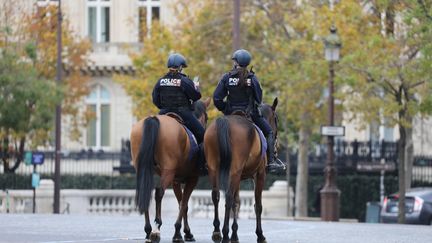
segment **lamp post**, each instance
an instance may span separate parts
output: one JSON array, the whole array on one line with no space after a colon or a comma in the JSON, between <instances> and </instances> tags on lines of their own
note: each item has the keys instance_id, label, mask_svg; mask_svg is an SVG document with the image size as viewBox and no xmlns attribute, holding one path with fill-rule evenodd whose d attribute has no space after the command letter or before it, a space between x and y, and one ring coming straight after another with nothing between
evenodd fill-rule
<instances>
[{"instance_id":1,"label":"lamp post","mask_svg":"<svg viewBox=\"0 0 432 243\"><path fill-rule=\"evenodd\" d=\"M234 0L233 3L233 51L240 49L240 6L240 0Z\"/></svg>"},{"instance_id":2,"label":"lamp post","mask_svg":"<svg viewBox=\"0 0 432 243\"><path fill-rule=\"evenodd\" d=\"M54 188L54 201L53 214L60 214L60 189L61 179L60 172L61 140L61 104L57 104L56 107L55 132L55 165ZM56 75L56 79L57 85L61 85L62 73L62 58L61 54L62 50L62 21L61 4L61 0L58 0L58 11L57 16L58 20L57 27L57 58Z\"/></svg>"},{"instance_id":3,"label":"lamp post","mask_svg":"<svg viewBox=\"0 0 432 243\"><path fill-rule=\"evenodd\" d=\"M326 165L324 170L325 178L325 184L320 192L321 208L321 220L326 221L339 221L339 210L340 192L337 187L336 180L337 173L334 161L334 154L333 150L334 144L334 135L327 135L327 156ZM330 29L330 34L324 39L325 51L325 58L329 63L329 77L328 86L329 90L328 105L328 120L330 127L334 126L334 99L333 95L334 91L334 78L335 74L334 69L334 65L339 59L339 54L341 46L341 42L339 36L338 37L336 28L333 24Z\"/></svg>"}]
</instances>

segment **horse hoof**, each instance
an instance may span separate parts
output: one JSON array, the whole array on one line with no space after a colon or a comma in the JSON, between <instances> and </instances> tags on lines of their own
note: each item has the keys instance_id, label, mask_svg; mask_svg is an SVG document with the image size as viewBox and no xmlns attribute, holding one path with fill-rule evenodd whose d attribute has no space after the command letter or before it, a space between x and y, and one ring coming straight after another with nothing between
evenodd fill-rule
<instances>
[{"instance_id":1,"label":"horse hoof","mask_svg":"<svg viewBox=\"0 0 432 243\"><path fill-rule=\"evenodd\" d=\"M145 239L145 241L143 242L147 243L151 243L153 242L149 239Z\"/></svg>"},{"instance_id":2,"label":"horse hoof","mask_svg":"<svg viewBox=\"0 0 432 243\"><path fill-rule=\"evenodd\" d=\"M239 240L230 240L230 243L239 243Z\"/></svg>"},{"instance_id":3,"label":"horse hoof","mask_svg":"<svg viewBox=\"0 0 432 243\"><path fill-rule=\"evenodd\" d=\"M212 239L213 241L217 243L221 242L222 238L221 233L219 232L213 232Z\"/></svg>"},{"instance_id":4,"label":"horse hoof","mask_svg":"<svg viewBox=\"0 0 432 243\"><path fill-rule=\"evenodd\" d=\"M149 242L155 243L159 243L160 241L160 233L154 233L154 232L150 234L150 237L151 241Z\"/></svg>"},{"instance_id":5,"label":"horse hoof","mask_svg":"<svg viewBox=\"0 0 432 243\"><path fill-rule=\"evenodd\" d=\"M172 241L174 243L184 243L184 240L180 237L178 238L173 238Z\"/></svg>"},{"instance_id":6,"label":"horse hoof","mask_svg":"<svg viewBox=\"0 0 432 243\"><path fill-rule=\"evenodd\" d=\"M266 239L265 238L263 239L259 239L258 238L257 243L267 243Z\"/></svg>"},{"instance_id":7,"label":"horse hoof","mask_svg":"<svg viewBox=\"0 0 432 243\"><path fill-rule=\"evenodd\" d=\"M191 234L185 234L184 239L186 242L195 242L196 241L193 235Z\"/></svg>"}]
</instances>

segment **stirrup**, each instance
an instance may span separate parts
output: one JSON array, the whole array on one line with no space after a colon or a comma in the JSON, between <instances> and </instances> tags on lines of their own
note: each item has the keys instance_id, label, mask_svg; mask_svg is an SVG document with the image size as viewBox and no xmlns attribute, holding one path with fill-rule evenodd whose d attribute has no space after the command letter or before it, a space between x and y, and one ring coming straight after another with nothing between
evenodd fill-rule
<instances>
[{"instance_id":1,"label":"stirrup","mask_svg":"<svg viewBox=\"0 0 432 243\"><path fill-rule=\"evenodd\" d=\"M285 163L282 162L279 158L275 158L275 159L272 164L267 164L266 169L267 172L270 173L279 174L286 171L286 167Z\"/></svg>"}]
</instances>

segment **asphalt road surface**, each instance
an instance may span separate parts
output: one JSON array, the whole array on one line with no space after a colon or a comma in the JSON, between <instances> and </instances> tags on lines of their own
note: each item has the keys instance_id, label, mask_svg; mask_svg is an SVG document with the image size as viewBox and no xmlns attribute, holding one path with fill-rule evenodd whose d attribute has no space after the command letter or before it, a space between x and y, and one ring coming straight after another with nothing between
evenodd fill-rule
<instances>
[{"instance_id":1,"label":"asphalt road surface","mask_svg":"<svg viewBox=\"0 0 432 243\"><path fill-rule=\"evenodd\" d=\"M99 216L77 215L52 215L44 214L34 215L24 214L18 215L0 214L0 242L10 243L21 242L54 243L70 243L117 242L121 243L136 242L144 242L144 218L138 215L130 216ZM263 220L263 229L268 243L396 243L432 243L432 226L397 225L354 223L342 223L277 220ZM213 228L211 219L190 219L190 226L197 243L211 243L211 235ZM255 227L255 219L240 219L239 224L239 240L243 243L256 242ZM174 219L164 219L161 231L161 243L170 242L174 232Z\"/></svg>"}]
</instances>

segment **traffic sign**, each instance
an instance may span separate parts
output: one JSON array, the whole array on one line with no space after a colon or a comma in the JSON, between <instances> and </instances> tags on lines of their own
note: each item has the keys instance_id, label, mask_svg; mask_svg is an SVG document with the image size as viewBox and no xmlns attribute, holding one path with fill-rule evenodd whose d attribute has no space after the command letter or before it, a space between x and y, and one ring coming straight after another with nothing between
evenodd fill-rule
<instances>
[{"instance_id":1,"label":"traffic sign","mask_svg":"<svg viewBox=\"0 0 432 243\"><path fill-rule=\"evenodd\" d=\"M39 187L40 183L40 174L36 173L32 173L32 187L35 188Z\"/></svg>"},{"instance_id":2,"label":"traffic sign","mask_svg":"<svg viewBox=\"0 0 432 243\"><path fill-rule=\"evenodd\" d=\"M26 153L25 151L24 157L24 161L26 165L32 165L32 153L31 151L27 151Z\"/></svg>"},{"instance_id":3,"label":"traffic sign","mask_svg":"<svg viewBox=\"0 0 432 243\"><path fill-rule=\"evenodd\" d=\"M42 152L33 152L32 155L32 164L36 165L40 165L44 163L44 153Z\"/></svg>"},{"instance_id":4,"label":"traffic sign","mask_svg":"<svg viewBox=\"0 0 432 243\"><path fill-rule=\"evenodd\" d=\"M383 170L386 171L394 171L396 168L396 164L393 162L387 162L385 163L358 163L357 165L357 169L358 171L367 172L378 172Z\"/></svg>"},{"instance_id":5,"label":"traffic sign","mask_svg":"<svg viewBox=\"0 0 432 243\"><path fill-rule=\"evenodd\" d=\"M321 126L321 135L328 136L344 136L345 134L345 127L343 126Z\"/></svg>"}]
</instances>

